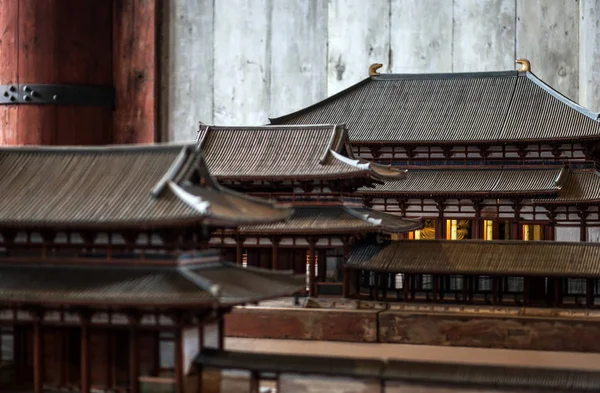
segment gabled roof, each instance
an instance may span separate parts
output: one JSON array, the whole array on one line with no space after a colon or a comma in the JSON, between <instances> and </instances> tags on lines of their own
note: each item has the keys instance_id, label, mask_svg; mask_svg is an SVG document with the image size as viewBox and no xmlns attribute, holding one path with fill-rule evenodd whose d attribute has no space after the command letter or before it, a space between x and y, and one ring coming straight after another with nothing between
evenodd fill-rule
<instances>
[{"instance_id":1,"label":"gabled roof","mask_svg":"<svg viewBox=\"0 0 600 393\"><path fill-rule=\"evenodd\" d=\"M305 289L305 277L297 277L286 271L276 271L254 268L243 268L235 264L216 261L210 257L211 261L170 266L144 265L142 260L138 265L95 264L89 265L63 264L59 266L51 266L44 264L0 264L0 302L25 304L102 305L172 307L195 307L228 306L293 295Z\"/></svg>"},{"instance_id":2,"label":"gabled roof","mask_svg":"<svg viewBox=\"0 0 600 393\"><path fill-rule=\"evenodd\" d=\"M383 74L371 77L339 93L309 107L282 117L270 119L272 124L346 123L351 141L363 143L374 143L383 142L399 144L453 143L457 142L490 143L506 141L571 140L600 138L600 126L599 115L580 106L554 90L530 72L507 71L503 72L456 73L442 74Z\"/></svg>"},{"instance_id":3,"label":"gabled roof","mask_svg":"<svg viewBox=\"0 0 600 393\"><path fill-rule=\"evenodd\" d=\"M284 222L269 224L239 226L239 233L250 234L299 234L316 232L320 234L329 233L363 233L374 232L403 233L423 228L423 224L417 220L406 219L393 214L379 211L364 207L342 206L328 206L316 207L300 206L294 207L294 212L290 218Z\"/></svg>"},{"instance_id":4,"label":"gabled roof","mask_svg":"<svg viewBox=\"0 0 600 393\"><path fill-rule=\"evenodd\" d=\"M251 197L228 190L218 185L209 174L202 158L195 145L161 145L86 147L18 147L0 148L0 225L4 227L50 227L54 228L101 227L146 227L191 224L205 222L217 225L236 225L244 223L265 223L283 220L291 214L291 210L276 207L268 201Z\"/></svg>"},{"instance_id":5,"label":"gabled roof","mask_svg":"<svg viewBox=\"0 0 600 393\"><path fill-rule=\"evenodd\" d=\"M363 195L410 195L421 196L444 195L467 195L482 194L486 196L514 194L523 195L538 195L549 194L556 195L561 189L565 180L569 178L568 169L561 167L526 168L513 167L479 168L463 167L459 168L443 167L442 168L410 169L405 179L392 181L377 185L373 188L363 187L358 192Z\"/></svg>"},{"instance_id":6,"label":"gabled roof","mask_svg":"<svg viewBox=\"0 0 600 393\"><path fill-rule=\"evenodd\" d=\"M197 142L205 157L209 169L213 175L219 179L238 180L305 180L368 177L376 179L396 179L404 176L405 171L399 169L354 158L346 130L344 125L324 124L320 125L286 126L234 127L200 125Z\"/></svg>"},{"instance_id":7,"label":"gabled roof","mask_svg":"<svg viewBox=\"0 0 600 393\"><path fill-rule=\"evenodd\" d=\"M600 244L588 243L548 241L492 241L470 240L407 240L386 242L379 244L362 243L353 248L347 266L358 269L403 273L508 275L519 276L528 275L574 277L600 277Z\"/></svg>"}]
</instances>

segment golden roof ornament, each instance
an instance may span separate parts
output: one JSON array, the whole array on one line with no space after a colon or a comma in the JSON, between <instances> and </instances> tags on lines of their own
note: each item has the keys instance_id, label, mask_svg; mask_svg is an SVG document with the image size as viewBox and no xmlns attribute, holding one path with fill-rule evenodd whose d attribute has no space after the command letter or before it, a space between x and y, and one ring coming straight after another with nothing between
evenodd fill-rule
<instances>
[{"instance_id":1,"label":"golden roof ornament","mask_svg":"<svg viewBox=\"0 0 600 393\"><path fill-rule=\"evenodd\" d=\"M518 59L514 62L521 65L521 70L520 68L519 72L530 72L530 62L528 59L523 58L519 59Z\"/></svg>"},{"instance_id":2,"label":"golden roof ornament","mask_svg":"<svg viewBox=\"0 0 600 393\"><path fill-rule=\"evenodd\" d=\"M381 74L376 71L376 70L382 67L383 65L379 63L374 63L369 66L369 75L370 77L374 76L378 76Z\"/></svg>"}]
</instances>

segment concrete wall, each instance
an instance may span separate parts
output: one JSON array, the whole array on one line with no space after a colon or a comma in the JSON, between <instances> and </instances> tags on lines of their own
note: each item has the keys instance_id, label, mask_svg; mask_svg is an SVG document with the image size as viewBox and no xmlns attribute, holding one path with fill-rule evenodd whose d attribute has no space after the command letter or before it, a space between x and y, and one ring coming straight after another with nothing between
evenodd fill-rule
<instances>
[{"instance_id":1,"label":"concrete wall","mask_svg":"<svg viewBox=\"0 0 600 393\"><path fill-rule=\"evenodd\" d=\"M600 111L600 10L600 0L287 0L172 0L164 2L161 51L161 127L164 140L189 141L193 139L198 122L235 125L255 125L267 123L268 119L302 108L339 91L367 77L367 66L375 61L385 65L380 71L397 73L482 71L514 69L514 58L525 57L532 61L532 71L562 93L595 111Z\"/></svg>"}]
</instances>

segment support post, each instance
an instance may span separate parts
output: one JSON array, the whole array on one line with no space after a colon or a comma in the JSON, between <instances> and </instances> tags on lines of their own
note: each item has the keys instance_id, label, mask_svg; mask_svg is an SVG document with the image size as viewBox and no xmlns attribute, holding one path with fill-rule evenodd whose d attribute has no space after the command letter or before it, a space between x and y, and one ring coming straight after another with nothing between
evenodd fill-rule
<instances>
[{"instance_id":1,"label":"support post","mask_svg":"<svg viewBox=\"0 0 600 393\"><path fill-rule=\"evenodd\" d=\"M560 287L561 283L561 279L559 278L554 278L554 306L560 306L562 302L561 301L560 292L561 294L561 289Z\"/></svg>"},{"instance_id":2,"label":"support post","mask_svg":"<svg viewBox=\"0 0 600 393\"><path fill-rule=\"evenodd\" d=\"M344 298L348 298L350 295L350 273L349 268L345 267L343 269L343 287L342 289Z\"/></svg>"},{"instance_id":3,"label":"support post","mask_svg":"<svg viewBox=\"0 0 600 393\"><path fill-rule=\"evenodd\" d=\"M594 304L594 290L593 292L594 286L593 279L586 279L586 306L591 308Z\"/></svg>"},{"instance_id":4,"label":"support post","mask_svg":"<svg viewBox=\"0 0 600 393\"><path fill-rule=\"evenodd\" d=\"M578 214L580 218L580 242L586 242L587 240L587 217L588 213L585 208L586 207L578 207Z\"/></svg>"},{"instance_id":5,"label":"support post","mask_svg":"<svg viewBox=\"0 0 600 393\"><path fill-rule=\"evenodd\" d=\"M139 393L139 371L140 367L139 346L139 341L138 337L139 329L138 330L139 318L137 315L130 315L129 318L130 323L129 336L129 363L130 393Z\"/></svg>"},{"instance_id":6,"label":"support post","mask_svg":"<svg viewBox=\"0 0 600 393\"><path fill-rule=\"evenodd\" d=\"M514 219L511 223L511 227L510 240L520 240L522 236L519 235L520 224L520 220L521 200L519 199L514 199L513 201L512 199L513 205L514 215Z\"/></svg>"},{"instance_id":7,"label":"support post","mask_svg":"<svg viewBox=\"0 0 600 393\"><path fill-rule=\"evenodd\" d=\"M278 254L279 244L281 240L281 239L277 237L273 237L269 240L271 240L272 246L272 260L271 267L274 271L279 269L278 258Z\"/></svg>"},{"instance_id":8,"label":"support post","mask_svg":"<svg viewBox=\"0 0 600 393\"><path fill-rule=\"evenodd\" d=\"M90 367L89 338L90 333L89 330L90 316L88 312L80 312L81 328L81 368L80 372L81 374L81 393L90 393Z\"/></svg>"},{"instance_id":9,"label":"support post","mask_svg":"<svg viewBox=\"0 0 600 393\"><path fill-rule=\"evenodd\" d=\"M43 367L43 358L44 360L43 348L42 325L43 313L36 312L34 316L33 348L33 362L34 384L34 393L43 393L44 372Z\"/></svg>"},{"instance_id":10,"label":"support post","mask_svg":"<svg viewBox=\"0 0 600 393\"><path fill-rule=\"evenodd\" d=\"M474 200L473 203L475 211L475 217L473 229L474 229L473 234L473 239L483 239L482 233L481 206L481 202L478 200Z\"/></svg>"},{"instance_id":11,"label":"support post","mask_svg":"<svg viewBox=\"0 0 600 393\"><path fill-rule=\"evenodd\" d=\"M315 265L315 258L316 252L315 248L316 244L316 240L312 237L308 237L309 249L309 289L309 297L317 297L316 290L316 286Z\"/></svg>"},{"instance_id":12,"label":"support post","mask_svg":"<svg viewBox=\"0 0 600 393\"><path fill-rule=\"evenodd\" d=\"M184 393L184 376L183 353L183 345L182 330L181 321L178 317L178 324L175 330L175 393Z\"/></svg>"},{"instance_id":13,"label":"support post","mask_svg":"<svg viewBox=\"0 0 600 393\"><path fill-rule=\"evenodd\" d=\"M236 243L236 262L238 265L242 265L243 261L243 244L244 240L241 236L237 235L235 239Z\"/></svg>"},{"instance_id":14,"label":"support post","mask_svg":"<svg viewBox=\"0 0 600 393\"><path fill-rule=\"evenodd\" d=\"M407 302L409 299L409 282L410 282L408 273L407 275L405 272L402 277L403 283L403 301Z\"/></svg>"},{"instance_id":15,"label":"support post","mask_svg":"<svg viewBox=\"0 0 600 393\"><path fill-rule=\"evenodd\" d=\"M435 238L438 239L444 239L446 238L445 229L444 210L445 204L443 200L437 200L436 203L438 210L438 218L436 222Z\"/></svg>"},{"instance_id":16,"label":"support post","mask_svg":"<svg viewBox=\"0 0 600 393\"><path fill-rule=\"evenodd\" d=\"M350 297L350 273L349 269L345 265L347 264L350 253L350 249L351 237L345 236L341 238L343 245L343 265L342 269L343 273L343 297Z\"/></svg>"},{"instance_id":17,"label":"support post","mask_svg":"<svg viewBox=\"0 0 600 393\"><path fill-rule=\"evenodd\" d=\"M200 353L204 346L204 331L202 322L202 315L198 315L198 353ZM203 393L203 372L204 370L202 364L197 364L196 366L198 374L196 393Z\"/></svg>"}]
</instances>

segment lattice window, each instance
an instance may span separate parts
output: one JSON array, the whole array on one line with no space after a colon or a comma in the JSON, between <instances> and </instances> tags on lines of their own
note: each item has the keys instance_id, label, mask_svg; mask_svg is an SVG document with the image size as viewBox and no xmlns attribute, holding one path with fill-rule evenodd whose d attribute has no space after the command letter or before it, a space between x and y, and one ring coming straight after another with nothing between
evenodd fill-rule
<instances>
[{"instance_id":1,"label":"lattice window","mask_svg":"<svg viewBox=\"0 0 600 393\"><path fill-rule=\"evenodd\" d=\"M463 289L464 285L464 279L462 275L452 275L449 280L450 288L451 291L459 291Z\"/></svg>"},{"instance_id":2,"label":"lattice window","mask_svg":"<svg viewBox=\"0 0 600 393\"><path fill-rule=\"evenodd\" d=\"M492 289L492 278L488 276L480 276L478 279L478 290L481 291L491 291Z\"/></svg>"},{"instance_id":3,"label":"lattice window","mask_svg":"<svg viewBox=\"0 0 600 393\"><path fill-rule=\"evenodd\" d=\"M507 280L507 288L508 292L515 293L523 292L524 290L524 278L522 277L508 277Z\"/></svg>"},{"instance_id":4,"label":"lattice window","mask_svg":"<svg viewBox=\"0 0 600 393\"><path fill-rule=\"evenodd\" d=\"M586 281L585 279L577 278L569 278L571 279L567 279L567 290L568 294L573 295L584 295L586 292Z\"/></svg>"}]
</instances>

